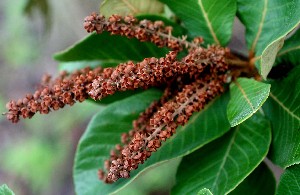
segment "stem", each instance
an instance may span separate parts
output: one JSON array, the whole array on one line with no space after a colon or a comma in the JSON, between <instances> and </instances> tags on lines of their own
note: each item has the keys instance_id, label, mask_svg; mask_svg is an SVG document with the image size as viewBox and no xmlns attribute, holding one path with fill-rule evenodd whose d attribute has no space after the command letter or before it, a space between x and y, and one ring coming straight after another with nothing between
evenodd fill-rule
<instances>
[{"instance_id":1,"label":"stem","mask_svg":"<svg viewBox=\"0 0 300 195\"><path fill-rule=\"evenodd\" d=\"M242 67L248 67L250 65L248 61L244 61L239 59L226 59L227 63L231 66Z\"/></svg>"},{"instance_id":2,"label":"stem","mask_svg":"<svg viewBox=\"0 0 300 195\"><path fill-rule=\"evenodd\" d=\"M178 41L181 45L183 45L187 48L195 48L199 47L199 45L195 43L191 42L190 42L186 40L188 38L185 36L181 37L183 38L179 38L172 36L171 30L168 34L167 34L160 32L159 32L145 28L144 29L145 31L150 34L154 34L157 33L160 37L169 39L170 41L170 39ZM140 27L135 26L131 26L131 28L134 30L136 30ZM119 24L121 26L128 26L125 24L121 24L123 23ZM107 21L107 23L106 26L108 23Z\"/></svg>"}]
</instances>

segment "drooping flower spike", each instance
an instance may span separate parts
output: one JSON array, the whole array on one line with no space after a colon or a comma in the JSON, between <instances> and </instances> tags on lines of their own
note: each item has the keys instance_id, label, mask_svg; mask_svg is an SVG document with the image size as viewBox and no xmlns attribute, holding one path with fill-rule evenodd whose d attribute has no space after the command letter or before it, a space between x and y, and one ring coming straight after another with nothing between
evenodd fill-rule
<instances>
[{"instance_id":1,"label":"drooping flower spike","mask_svg":"<svg viewBox=\"0 0 300 195\"><path fill-rule=\"evenodd\" d=\"M212 44L206 48L201 47L202 39L197 37L193 42L189 42L184 38L177 38L172 36L172 28L164 26L163 22L159 21L153 22L146 20L139 21L132 16L121 17L116 14L107 19L94 13L85 18L84 28L89 32L101 33L105 31L115 34L153 43L160 47L167 47L172 50L165 57L157 58L151 57L139 62L128 61L115 67L90 69L85 68L69 74L63 73L53 80L47 75L43 78L39 87L35 93L26 95L23 99L7 102L7 119L15 123L19 121L20 117L30 118L36 113L46 114L57 109L62 108L66 105L72 105L77 101L81 102L89 97L99 100L118 91L133 90L139 88L146 89L152 87L164 88L164 93L160 100L152 103L133 123L133 128L128 132L124 132L121 136L121 142L111 151L109 159L104 162L104 169L99 169L98 174L99 178L107 183L112 183L121 178L128 178L132 170L136 169L150 157L153 152L157 151L164 141L176 133L176 128L186 124L193 113L199 111L216 96L224 91L223 85L226 81L228 72L228 65L226 57L230 50ZM179 60L176 54L185 47L188 51L187 55Z\"/></svg>"}]
</instances>

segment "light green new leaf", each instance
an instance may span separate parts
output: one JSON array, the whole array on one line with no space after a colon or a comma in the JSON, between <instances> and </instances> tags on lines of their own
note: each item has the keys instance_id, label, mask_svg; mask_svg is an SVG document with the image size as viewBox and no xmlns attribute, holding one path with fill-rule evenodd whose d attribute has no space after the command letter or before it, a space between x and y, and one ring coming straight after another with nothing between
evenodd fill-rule
<instances>
[{"instance_id":1,"label":"light green new leaf","mask_svg":"<svg viewBox=\"0 0 300 195\"><path fill-rule=\"evenodd\" d=\"M201 190L196 194L199 195L213 195L210 191L209 189L205 188Z\"/></svg>"},{"instance_id":2,"label":"light green new leaf","mask_svg":"<svg viewBox=\"0 0 300 195\"><path fill-rule=\"evenodd\" d=\"M231 37L233 23L236 12L236 0L187 0L183 1L173 0L159 0L166 4L182 21L187 29L189 33L192 37L201 36L203 37L206 44L211 44L213 43L223 45L223 46L227 45Z\"/></svg>"},{"instance_id":3,"label":"light green new leaf","mask_svg":"<svg viewBox=\"0 0 300 195\"><path fill-rule=\"evenodd\" d=\"M272 135L273 137L269 157L272 161L282 167L287 167L296 164L300 163L300 82L299 78L300 72L300 67L298 66L291 71L288 77L282 80L270 82L272 86L270 96L264 105L263 109L266 115L270 120L272 124L273 131Z\"/></svg>"},{"instance_id":4,"label":"light green new leaf","mask_svg":"<svg viewBox=\"0 0 300 195\"><path fill-rule=\"evenodd\" d=\"M101 5L100 8L100 13L105 16L108 17L114 14L119 14L117 15L125 16L131 14L131 15L144 14L158 14L162 13L164 9L164 5L160 2L157 0L142 0L144 1L138 0L104 0Z\"/></svg>"},{"instance_id":5,"label":"light green new leaf","mask_svg":"<svg viewBox=\"0 0 300 195\"><path fill-rule=\"evenodd\" d=\"M228 194L231 195L274 195L276 187L276 181L272 172L265 163L261 163L248 177L231 192Z\"/></svg>"},{"instance_id":6,"label":"light green new leaf","mask_svg":"<svg viewBox=\"0 0 300 195\"><path fill-rule=\"evenodd\" d=\"M138 175L154 166L166 161L187 155L197 149L209 142L219 137L231 128L226 117L226 105L229 99L228 94L223 95L206 106L203 111L194 114L187 124L183 127L177 128L177 133L164 143L158 151L152 154L150 158L136 170L132 171L130 179L121 179L113 184L107 185L98 180L97 175L97 170L102 167L105 159L109 158L109 151L113 148L115 144L119 143L121 133L129 130L132 126L132 120L137 117L139 112L147 107L150 103L150 99L155 99L151 92L145 92L128 98L109 105L106 109L101 111L93 118L88 127L79 144L76 155L74 170L75 187L78 195L100 194L107 194L119 191L131 182Z\"/></svg>"},{"instance_id":7,"label":"light green new leaf","mask_svg":"<svg viewBox=\"0 0 300 195\"><path fill-rule=\"evenodd\" d=\"M257 113L243 123L233 129L220 138L212 142L189 155L184 157L178 169L177 176L177 182L172 191L172 194L196 194L199 189L207 188L214 194L225 194L231 191L239 184L257 167L267 154L271 140L271 130L269 122L259 113Z\"/></svg>"},{"instance_id":8,"label":"light green new leaf","mask_svg":"<svg viewBox=\"0 0 300 195\"><path fill-rule=\"evenodd\" d=\"M227 113L228 119L232 127L237 125L241 123L250 117L259 109L269 96L270 88L270 84L266 84L261 82L256 81L253 79L244 78L240 78L230 84L230 95L231 97L227 107Z\"/></svg>"},{"instance_id":9,"label":"light green new leaf","mask_svg":"<svg viewBox=\"0 0 300 195\"><path fill-rule=\"evenodd\" d=\"M276 192L276 195L295 195L300 194L300 165L295 165L286 169L286 170L281 176L278 188Z\"/></svg>"},{"instance_id":10,"label":"light green new leaf","mask_svg":"<svg viewBox=\"0 0 300 195\"><path fill-rule=\"evenodd\" d=\"M0 186L0 195L14 195L14 192L5 184L4 184Z\"/></svg>"},{"instance_id":11,"label":"light green new leaf","mask_svg":"<svg viewBox=\"0 0 300 195\"><path fill-rule=\"evenodd\" d=\"M238 4L238 16L246 28L246 40L248 48L251 53L255 54L256 65L261 75L265 79L271 69L276 57L277 53L282 46L285 36L299 24L300 20L300 0L287 1L277 0L237 0Z\"/></svg>"},{"instance_id":12,"label":"light green new leaf","mask_svg":"<svg viewBox=\"0 0 300 195\"><path fill-rule=\"evenodd\" d=\"M285 41L284 45L280 51L278 52L277 59L277 63L290 64L295 66L296 65L300 65L300 57L299 59L300 53L300 30L298 29L295 33L295 34Z\"/></svg>"}]
</instances>

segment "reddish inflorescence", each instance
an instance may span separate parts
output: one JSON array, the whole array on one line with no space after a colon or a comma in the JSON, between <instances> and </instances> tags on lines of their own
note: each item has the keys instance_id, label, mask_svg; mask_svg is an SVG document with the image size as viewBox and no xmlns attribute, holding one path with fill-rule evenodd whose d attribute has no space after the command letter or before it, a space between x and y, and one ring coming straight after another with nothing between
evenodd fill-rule
<instances>
[{"instance_id":1,"label":"reddish inflorescence","mask_svg":"<svg viewBox=\"0 0 300 195\"><path fill-rule=\"evenodd\" d=\"M39 112L42 114L48 114L52 110L57 110L64 107L66 105L73 105L77 101L81 102L88 98L88 92L91 88L91 83L102 70L101 68L97 68L93 70L89 68L85 68L70 74L63 72L57 78L52 81L50 76L46 75L43 78L40 86L34 94L28 94L22 99L15 101L11 100L5 105L8 110L6 114L7 119L15 123L19 122L20 116L24 118L31 118L35 113Z\"/></svg>"},{"instance_id":2,"label":"reddish inflorescence","mask_svg":"<svg viewBox=\"0 0 300 195\"><path fill-rule=\"evenodd\" d=\"M162 21L157 21L153 22L149 20L143 20L139 21L131 15L123 17L118 15L114 15L110 16L107 20L104 16L93 13L85 18L84 27L89 33L94 31L99 34L104 31L108 31L113 35L120 35L125 36L129 38L136 38L143 42L151 42L155 44L159 47L167 47L171 49L176 51L181 50L184 48L195 48L199 46L203 42L202 38L195 38L193 42L187 42L185 37L181 38L176 38L172 36L172 32L173 28L170 26L165 26Z\"/></svg>"},{"instance_id":3,"label":"reddish inflorescence","mask_svg":"<svg viewBox=\"0 0 300 195\"><path fill-rule=\"evenodd\" d=\"M38 90L33 94L29 94L24 98L17 101L11 101L7 103L7 119L15 123L19 121L20 115L24 118L30 118L36 113L47 114L52 110L56 110L63 107L67 104L72 105L77 101L81 102L89 97L99 100L118 91L132 90L139 88L145 89L156 86L165 87L163 95L160 100L152 103L133 123L133 129L121 135L121 142L111 151L109 159L104 162L104 169L99 169L98 174L99 178L107 183L112 183L121 178L130 178L130 171L136 169L160 147L164 141L176 133L176 128L186 124L193 113L201 110L209 101L222 92L228 68L225 58L229 51L225 48L213 45L204 48L199 45L204 41L200 38L196 38L192 43L183 39L172 37L172 27L165 27L162 21L153 22L146 20L138 21L132 16L122 17L114 14L108 20L94 13L85 18L84 27L87 31L100 33L104 31L144 41L152 42L160 47L167 47L172 50L165 57L157 58L146 58L142 61L136 63L132 61L122 63L115 67L90 69L86 68L70 74L64 73L52 81L50 76L45 76ZM178 51L188 48L188 54L180 60L177 59Z\"/></svg>"}]
</instances>

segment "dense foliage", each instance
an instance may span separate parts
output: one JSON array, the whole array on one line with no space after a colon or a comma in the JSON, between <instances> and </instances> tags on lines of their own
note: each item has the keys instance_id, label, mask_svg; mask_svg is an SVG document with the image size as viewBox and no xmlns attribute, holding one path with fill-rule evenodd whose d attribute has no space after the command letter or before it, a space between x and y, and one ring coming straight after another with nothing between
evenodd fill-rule
<instances>
[{"instance_id":1,"label":"dense foliage","mask_svg":"<svg viewBox=\"0 0 300 195\"><path fill-rule=\"evenodd\" d=\"M182 158L176 174L176 183L171 190L172 194L300 194L300 88L299 73L300 31L296 29L300 22L300 1L260 0L256 1L236 0L189 0L185 1L165 0L145 0L142 4L134 0L122 1L106 0L101 5L100 12L103 16L92 14L85 19L84 27L89 32L96 31L66 50L54 55L59 64L60 69L67 71L52 81L46 76L37 92L18 101L9 101L7 118L13 122L17 122L20 116L30 118L38 111L43 114L93 97L100 105L107 105L93 117L79 143L74 163L74 181L77 194L84 195L114 193L125 187L143 172L164 162ZM246 28L245 41L248 49L247 53L227 48L233 33L234 20L236 16ZM265 157L285 170L276 189L276 182L272 173L264 161ZM120 136L123 140L120 146ZM94 70L84 68L88 66Z\"/></svg>"}]
</instances>

